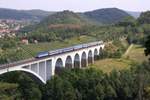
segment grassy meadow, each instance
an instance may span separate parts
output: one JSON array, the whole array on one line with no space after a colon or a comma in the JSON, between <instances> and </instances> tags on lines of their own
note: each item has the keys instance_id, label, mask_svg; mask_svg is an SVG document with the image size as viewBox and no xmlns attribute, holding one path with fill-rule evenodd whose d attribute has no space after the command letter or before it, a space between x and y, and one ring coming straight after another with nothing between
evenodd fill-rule
<instances>
[{"instance_id":1,"label":"grassy meadow","mask_svg":"<svg viewBox=\"0 0 150 100\"><path fill-rule=\"evenodd\" d=\"M130 50L128 50L128 52L120 58L119 59L115 58L117 59L113 58L108 58L101 60L95 61L95 63L91 66L97 69L99 69L106 73L108 73L115 69L116 70L118 70L129 69L131 65L132 66L133 64L137 64L142 63L142 62L147 60L147 56L146 58L144 54L144 49L141 45L137 45L133 44L131 48L129 46Z\"/></svg>"}]
</instances>

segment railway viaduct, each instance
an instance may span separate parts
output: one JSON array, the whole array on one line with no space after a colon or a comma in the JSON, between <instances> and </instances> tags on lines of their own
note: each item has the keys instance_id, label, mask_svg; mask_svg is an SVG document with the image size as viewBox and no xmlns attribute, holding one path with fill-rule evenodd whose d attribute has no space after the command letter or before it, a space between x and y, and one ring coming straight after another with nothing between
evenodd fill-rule
<instances>
[{"instance_id":1,"label":"railway viaduct","mask_svg":"<svg viewBox=\"0 0 150 100\"><path fill-rule=\"evenodd\" d=\"M8 64L2 65L0 65L0 74L9 73L7 72L16 71L22 71L27 73L33 76L34 78L43 83L47 83L45 82L50 79L60 68L84 68L88 66L88 64L94 63L94 62L101 53L101 52L104 47L104 43L102 42L98 44L87 45L89 46L85 47L82 47L82 44L80 45L81 47L80 49L72 50L65 52L52 55L44 57L38 58L33 58L16 62Z\"/></svg>"}]
</instances>

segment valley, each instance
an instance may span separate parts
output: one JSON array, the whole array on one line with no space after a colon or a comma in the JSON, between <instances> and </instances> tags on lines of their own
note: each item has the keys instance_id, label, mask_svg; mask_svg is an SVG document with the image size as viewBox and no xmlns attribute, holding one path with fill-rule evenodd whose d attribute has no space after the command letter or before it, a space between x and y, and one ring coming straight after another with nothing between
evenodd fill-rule
<instances>
[{"instance_id":1,"label":"valley","mask_svg":"<svg viewBox=\"0 0 150 100\"><path fill-rule=\"evenodd\" d=\"M106 8L91 10L83 12L69 11L71 10L55 11L31 10L20 10L0 8L1 30L5 29L7 31L0 31L2 35L0 39L0 100L149 100L150 96L150 70L149 66L150 44L150 11L138 12L127 11L117 8ZM7 30L11 30L8 35ZM13 36L9 35L13 31ZM14 31L17 26L18 28Z\"/></svg>"}]
</instances>

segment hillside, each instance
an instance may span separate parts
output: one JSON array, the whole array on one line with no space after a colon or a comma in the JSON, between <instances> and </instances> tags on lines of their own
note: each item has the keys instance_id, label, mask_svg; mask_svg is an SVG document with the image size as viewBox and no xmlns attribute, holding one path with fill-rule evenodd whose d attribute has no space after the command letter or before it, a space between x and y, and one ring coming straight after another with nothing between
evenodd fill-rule
<instances>
[{"instance_id":1,"label":"hillside","mask_svg":"<svg viewBox=\"0 0 150 100\"><path fill-rule=\"evenodd\" d=\"M84 18L83 20L80 16L77 16L79 15L75 13L67 10L66 11L58 12L54 14L49 16L40 23L51 24L82 24L84 22Z\"/></svg>"},{"instance_id":2,"label":"hillside","mask_svg":"<svg viewBox=\"0 0 150 100\"><path fill-rule=\"evenodd\" d=\"M54 14L56 12L46 11L41 10L37 9L33 9L35 10L23 10L22 12L26 13L32 16L36 17L40 20L44 19L45 18L50 15Z\"/></svg>"},{"instance_id":3,"label":"hillside","mask_svg":"<svg viewBox=\"0 0 150 100\"><path fill-rule=\"evenodd\" d=\"M125 18L125 17L130 16L130 15L123 11L116 8L108 8L106 9L101 9L89 12L81 13L75 13L71 11L66 11L68 10L64 11L55 13L51 15L50 15L41 21L38 25L32 26L30 30L39 31L40 29L40 32L47 32L47 30L52 29L59 29L57 28L65 29L72 28L70 29L78 28L79 30L80 26L85 25L90 25L92 24L97 25L110 24L118 22Z\"/></svg>"},{"instance_id":4,"label":"hillside","mask_svg":"<svg viewBox=\"0 0 150 100\"><path fill-rule=\"evenodd\" d=\"M24 19L25 20L40 20L51 14L53 14L53 12L49 12L40 10L20 10L10 9L0 8L0 19L9 19L20 20Z\"/></svg>"},{"instance_id":5,"label":"hillside","mask_svg":"<svg viewBox=\"0 0 150 100\"><path fill-rule=\"evenodd\" d=\"M39 41L46 41L61 40L72 37L76 36L85 35L94 33L98 33L100 27L98 26L106 24L112 24L122 20L125 17L130 16L130 15L123 11L116 8L111 8L107 9L102 9L89 12L81 13L75 13L71 11L66 10L61 12L53 13L55 14L50 15L44 19L39 23L35 25L28 27L26 27L20 31L24 33L29 33L28 36L29 39L35 39ZM92 30L96 31L91 33L91 29ZM118 35L120 34L117 31ZM103 34L102 31L101 33Z\"/></svg>"},{"instance_id":6,"label":"hillside","mask_svg":"<svg viewBox=\"0 0 150 100\"><path fill-rule=\"evenodd\" d=\"M89 19L95 22L98 22L104 24L110 24L118 22L125 18L125 17L130 16L129 14L124 11L117 8L108 8L104 9L101 9L88 12L83 13L84 15L85 16Z\"/></svg>"},{"instance_id":7,"label":"hillside","mask_svg":"<svg viewBox=\"0 0 150 100\"><path fill-rule=\"evenodd\" d=\"M63 12L58 12L54 14L50 15L46 18L41 21L41 22L36 25L31 27L33 29L31 29L32 31L41 32L47 32L56 30L57 31L61 29L63 30L72 29L70 30L75 29L80 29L82 26L83 25L87 24L87 22L77 14L73 12L69 11L61 11Z\"/></svg>"},{"instance_id":8,"label":"hillside","mask_svg":"<svg viewBox=\"0 0 150 100\"><path fill-rule=\"evenodd\" d=\"M44 19L39 23L38 24L23 28L21 31L22 33L26 32L29 33L28 36L29 39L36 39L40 41L48 41L59 40L63 40L63 39L72 37L82 35L80 34L84 34L84 30L83 27L89 23L86 21L77 14L73 12L69 11L61 11L63 12L58 12L54 14L50 15L46 18Z\"/></svg>"}]
</instances>

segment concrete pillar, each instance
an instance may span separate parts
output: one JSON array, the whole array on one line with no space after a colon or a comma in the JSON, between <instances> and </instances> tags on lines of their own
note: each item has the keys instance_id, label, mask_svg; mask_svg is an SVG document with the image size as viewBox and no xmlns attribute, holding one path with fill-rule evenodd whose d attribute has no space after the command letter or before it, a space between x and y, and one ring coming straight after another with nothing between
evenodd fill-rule
<instances>
[{"instance_id":1,"label":"concrete pillar","mask_svg":"<svg viewBox=\"0 0 150 100\"><path fill-rule=\"evenodd\" d=\"M31 64L31 70L36 73L38 74L38 64L36 62L35 64Z\"/></svg>"},{"instance_id":2,"label":"concrete pillar","mask_svg":"<svg viewBox=\"0 0 150 100\"><path fill-rule=\"evenodd\" d=\"M45 75L44 80L47 81L46 78L47 78L47 74L46 69L47 71L46 62L45 60L44 62L44 68L45 70L44 71Z\"/></svg>"},{"instance_id":3,"label":"concrete pillar","mask_svg":"<svg viewBox=\"0 0 150 100\"><path fill-rule=\"evenodd\" d=\"M63 66L65 69L65 60L67 59L62 59Z\"/></svg>"},{"instance_id":4,"label":"concrete pillar","mask_svg":"<svg viewBox=\"0 0 150 100\"><path fill-rule=\"evenodd\" d=\"M31 70L31 63L29 66L29 70Z\"/></svg>"},{"instance_id":5,"label":"concrete pillar","mask_svg":"<svg viewBox=\"0 0 150 100\"><path fill-rule=\"evenodd\" d=\"M98 47L97 50L98 56L100 54L99 49Z\"/></svg>"},{"instance_id":6,"label":"concrete pillar","mask_svg":"<svg viewBox=\"0 0 150 100\"><path fill-rule=\"evenodd\" d=\"M54 76L55 74L55 66L56 60L54 59L52 59L52 65L51 63L52 67L51 65L52 69L51 67L52 71L51 75Z\"/></svg>"},{"instance_id":7,"label":"concrete pillar","mask_svg":"<svg viewBox=\"0 0 150 100\"><path fill-rule=\"evenodd\" d=\"M79 55L79 68L83 67L81 65L81 58L82 60L81 56L83 55Z\"/></svg>"},{"instance_id":8,"label":"concrete pillar","mask_svg":"<svg viewBox=\"0 0 150 100\"><path fill-rule=\"evenodd\" d=\"M39 76L39 61L37 64L37 73Z\"/></svg>"},{"instance_id":9,"label":"concrete pillar","mask_svg":"<svg viewBox=\"0 0 150 100\"><path fill-rule=\"evenodd\" d=\"M88 66L88 49L86 49L86 58L87 68Z\"/></svg>"},{"instance_id":10,"label":"concrete pillar","mask_svg":"<svg viewBox=\"0 0 150 100\"><path fill-rule=\"evenodd\" d=\"M45 61L42 62L40 62L39 65L39 75L43 78L44 82L46 79L45 72L46 74Z\"/></svg>"},{"instance_id":11,"label":"concrete pillar","mask_svg":"<svg viewBox=\"0 0 150 100\"><path fill-rule=\"evenodd\" d=\"M47 60L46 63L46 81L50 79L52 75L52 61L51 60Z\"/></svg>"},{"instance_id":12,"label":"concrete pillar","mask_svg":"<svg viewBox=\"0 0 150 100\"><path fill-rule=\"evenodd\" d=\"M72 68L74 68L74 56L71 56L72 60Z\"/></svg>"}]
</instances>

